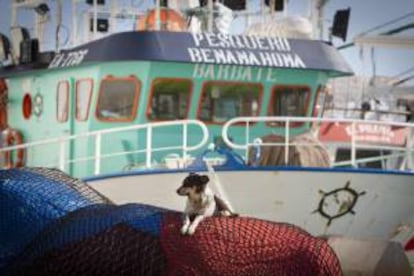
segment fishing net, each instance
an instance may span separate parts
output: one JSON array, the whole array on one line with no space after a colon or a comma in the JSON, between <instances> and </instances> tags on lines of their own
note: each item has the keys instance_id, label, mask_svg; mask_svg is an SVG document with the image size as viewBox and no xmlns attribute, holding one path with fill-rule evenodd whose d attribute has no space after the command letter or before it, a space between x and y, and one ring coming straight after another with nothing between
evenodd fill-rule
<instances>
[{"instance_id":1,"label":"fishing net","mask_svg":"<svg viewBox=\"0 0 414 276\"><path fill-rule=\"evenodd\" d=\"M36 234L40 232L46 225L54 220L82 207L94 204L102 203L109 204L109 201L78 179L74 179L57 170L40 168L26 168L22 169L0 170L0 269L11 258L22 250L23 246L32 240Z\"/></svg>"},{"instance_id":2,"label":"fishing net","mask_svg":"<svg viewBox=\"0 0 414 276\"><path fill-rule=\"evenodd\" d=\"M159 233L162 215L166 210L150 206L133 204L119 206L111 205L99 205L89 206L70 213L47 227L19 254L8 268L12 275L25 275L35 272L36 275L157 275L166 270L166 262L160 246Z\"/></svg>"},{"instance_id":3,"label":"fishing net","mask_svg":"<svg viewBox=\"0 0 414 276\"><path fill-rule=\"evenodd\" d=\"M31 216L21 216L20 220L37 218L44 221L34 228L30 236L23 241L16 236L8 233L11 238L10 244L16 243L14 254L5 263L0 274L9 275L341 275L341 270L337 257L325 241L314 237L296 226L243 217L230 218L224 217L210 217L202 221L193 236L184 236L179 232L182 225L181 213L143 204L113 205L90 188L75 189L75 185L84 186L81 182L65 177L60 184L71 188L61 190L62 196L56 198L57 191L41 194L42 198L22 196L28 200L15 203L16 208L31 209L26 205L37 204L44 200L45 206L37 205L38 212L32 211ZM20 174L35 176L34 183L44 177L45 185L52 189L57 187L50 184L54 178L45 176L26 169L12 172L18 175L0 176L2 187L11 181L24 182ZM59 203L51 204L52 200L69 199L67 193L71 193L69 208L58 207L58 211L47 204L60 207ZM22 227L30 233L30 228L19 223L8 228L2 223L3 233ZM8 212L0 204L0 210L2 217ZM78 195L83 195L84 199L79 199ZM5 194L11 194L8 188ZM78 184L69 186L74 181ZM60 174L55 170L50 172ZM74 201L80 202L77 206ZM0 196L4 193L2 188Z\"/></svg>"},{"instance_id":4,"label":"fishing net","mask_svg":"<svg viewBox=\"0 0 414 276\"><path fill-rule=\"evenodd\" d=\"M174 275L341 275L339 263L332 250L324 240L312 237L308 233L297 227L289 224L277 223L242 217L232 218L220 217L208 218L199 227L193 236L183 238L179 232L181 222L180 217L175 214L166 214L161 235L161 243L167 257L170 272Z\"/></svg>"}]
</instances>

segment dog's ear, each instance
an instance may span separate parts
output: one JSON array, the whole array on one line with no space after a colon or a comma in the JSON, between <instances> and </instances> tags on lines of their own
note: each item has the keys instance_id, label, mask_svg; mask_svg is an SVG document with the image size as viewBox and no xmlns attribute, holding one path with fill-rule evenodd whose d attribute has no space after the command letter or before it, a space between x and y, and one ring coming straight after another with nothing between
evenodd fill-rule
<instances>
[{"instance_id":1,"label":"dog's ear","mask_svg":"<svg viewBox=\"0 0 414 276\"><path fill-rule=\"evenodd\" d=\"M197 177L195 173L191 172L183 181L182 184L184 186L188 186L192 185L193 181L194 183L194 178L196 178Z\"/></svg>"},{"instance_id":2,"label":"dog's ear","mask_svg":"<svg viewBox=\"0 0 414 276\"><path fill-rule=\"evenodd\" d=\"M197 193L203 192L204 191L206 187L208 182L209 182L209 177L206 175L199 175L198 178L199 181L197 186L196 189Z\"/></svg>"},{"instance_id":3,"label":"dog's ear","mask_svg":"<svg viewBox=\"0 0 414 276\"><path fill-rule=\"evenodd\" d=\"M201 184L200 182L201 185L197 185L196 188L196 192L199 193L204 192L205 189L207 184L205 183Z\"/></svg>"},{"instance_id":4,"label":"dog's ear","mask_svg":"<svg viewBox=\"0 0 414 276\"><path fill-rule=\"evenodd\" d=\"M200 175L200 179L203 184L207 184L209 181L209 177L206 175L202 175L201 177Z\"/></svg>"}]
</instances>

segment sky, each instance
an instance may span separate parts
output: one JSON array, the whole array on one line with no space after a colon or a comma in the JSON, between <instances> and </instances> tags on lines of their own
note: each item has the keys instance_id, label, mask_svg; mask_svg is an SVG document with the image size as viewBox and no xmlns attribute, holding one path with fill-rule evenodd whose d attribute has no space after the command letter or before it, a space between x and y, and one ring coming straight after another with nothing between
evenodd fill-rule
<instances>
[{"instance_id":1,"label":"sky","mask_svg":"<svg viewBox=\"0 0 414 276\"><path fill-rule=\"evenodd\" d=\"M369 34L374 35L405 24L414 23L414 0L329 0L325 7L324 14L324 39L328 40L327 30L332 24L333 18L336 10L341 9L351 8L351 13L347 39L345 43L352 42L353 37L375 27L411 13L409 17ZM410 49L393 49L376 47L374 50L375 70L375 75L392 76L396 76L403 72L414 68L414 48ZM358 47L352 47L341 51L342 54L356 73L371 76L374 74L373 65L370 48L365 48L362 50ZM9 8L11 0L0 0L0 32L8 35L9 31L10 9ZM288 13L292 15L306 15L309 7L309 0L289 0L287 8ZM66 20L68 26L70 25L68 13L70 0L64 0L64 24ZM414 28L398 35L402 36L410 36L414 37ZM23 16L22 23L33 23L27 19L32 11L28 11ZM344 42L339 38L333 38L333 44L340 47ZM253 0L251 6L259 6L259 0ZM127 0L130 2L141 2L145 0ZM414 70L408 73L404 76L414 75ZM52 33L54 29L49 29L48 32ZM146 0L150 3L154 0Z\"/></svg>"}]
</instances>

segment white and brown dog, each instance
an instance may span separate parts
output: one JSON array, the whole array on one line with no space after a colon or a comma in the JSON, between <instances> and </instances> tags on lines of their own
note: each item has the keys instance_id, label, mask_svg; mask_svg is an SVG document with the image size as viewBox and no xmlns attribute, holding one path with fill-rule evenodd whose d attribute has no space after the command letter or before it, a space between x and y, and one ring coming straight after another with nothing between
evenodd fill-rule
<instances>
[{"instance_id":1,"label":"white and brown dog","mask_svg":"<svg viewBox=\"0 0 414 276\"><path fill-rule=\"evenodd\" d=\"M201 175L194 173L190 173L183 181L182 185L177 189L177 193L182 196L187 196L187 200L184 215L183 225L180 232L184 235L185 234L192 235L201 221L206 217L215 215L232 216L237 216L237 214L232 213L224 201L216 196L207 185L209 181L209 177L205 175Z\"/></svg>"}]
</instances>

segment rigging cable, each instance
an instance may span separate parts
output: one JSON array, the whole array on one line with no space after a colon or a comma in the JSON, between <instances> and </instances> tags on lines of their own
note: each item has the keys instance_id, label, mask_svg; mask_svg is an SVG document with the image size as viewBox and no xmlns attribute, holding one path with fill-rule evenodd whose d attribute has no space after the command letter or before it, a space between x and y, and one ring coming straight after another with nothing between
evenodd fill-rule
<instances>
[{"instance_id":1,"label":"rigging cable","mask_svg":"<svg viewBox=\"0 0 414 276\"><path fill-rule=\"evenodd\" d=\"M384 23L380 25L374 27L364 32L359 34L358 36L363 36L369 33L377 30L392 24L409 17L412 16L414 16L414 11L407 13L407 14L397 18Z\"/></svg>"},{"instance_id":2,"label":"rigging cable","mask_svg":"<svg viewBox=\"0 0 414 276\"><path fill-rule=\"evenodd\" d=\"M414 16L414 11L412 11L402 16L384 23L380 25L374 27L368 30L357 35L356 36L356 37L360 37L366 35L371 32L375 31L382 28L395 23L401 20L405 19L409 17ZM400 27L396 29L390 30L384 33L381 34L385 35L389 35L397 33L405 30L414 27L414 23L411 23L404 26ZM348 48L354 46L354 42L350 42L337 47L338 50L340 50Z\"/></svg>"}]
</instances>

